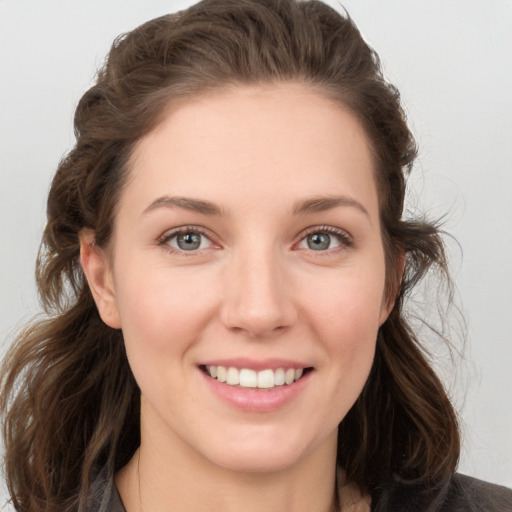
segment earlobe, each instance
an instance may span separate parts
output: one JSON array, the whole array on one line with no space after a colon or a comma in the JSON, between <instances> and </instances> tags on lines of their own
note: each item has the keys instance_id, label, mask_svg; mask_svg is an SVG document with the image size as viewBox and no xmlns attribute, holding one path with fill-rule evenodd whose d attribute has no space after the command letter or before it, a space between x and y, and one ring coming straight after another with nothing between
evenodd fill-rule
<instances>
[{"instance_id":1,"label":"earlobe","mask_svg":"<svg viewBox=\"0 0 512 512\"><path fill-rule=\"evenodd\" d=\"M80 260L83 271L100 315L105 324L113 328L119 329L121 325L118 311L113 278L111 267L108 257L103 249L95 245L94 240L94 234L92 230L82 230L80 233Z\"/></svg>"}]
</instances>

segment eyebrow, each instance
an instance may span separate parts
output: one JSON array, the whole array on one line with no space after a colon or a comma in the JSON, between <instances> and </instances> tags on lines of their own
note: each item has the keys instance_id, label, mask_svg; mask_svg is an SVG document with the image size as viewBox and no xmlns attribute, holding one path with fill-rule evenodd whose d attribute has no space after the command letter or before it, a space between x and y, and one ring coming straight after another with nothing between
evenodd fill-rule
<instances>
[{"instance_id":1,"label":"eyebrow","mask_svg":"<svg viewBox=\"0 0 512 512\"><path fill-rule=\"evenodd\" d=\"M220 216L225 213L219 206L209 201L191 198L176 196L162 196L153 201L143 212L144 215L156 209L164 207L169 208L176 207L208 216ZM351 207L355 208L369 217L369 213L361 203L347 196L328 196L324 197L315 197L302 200L296 203L293 209L293 214L297 215L320 212L332 209L338 207Z\"/></svg>"},{"instance_id":2,"label":"eyebrow","mask_svg":"<svg viewBox=\"0 0 512 512\"><path fill-rule=\"evenodd\" d=\"M143 212L144 215L156 209L163 207L169 208L176 207L209 216L219 216L223 214L223 211L215 204L209 201L177 196L162 196L153 201Z\"/></svg>"},{"instance_id":3,"label":"eyebrow","mask_svg":"<svg viewBox=\"0 0 512 512\"><path fill-rule=\"evenodd\" d=\"M355 208L370 218L368 211L361 203L350 197L346 196L327 196L323 197L316 197L299 201L295 206L293 210L293 214L301 214L321 212L332 209L339 206Z\"/></svg>"}]
</instances>

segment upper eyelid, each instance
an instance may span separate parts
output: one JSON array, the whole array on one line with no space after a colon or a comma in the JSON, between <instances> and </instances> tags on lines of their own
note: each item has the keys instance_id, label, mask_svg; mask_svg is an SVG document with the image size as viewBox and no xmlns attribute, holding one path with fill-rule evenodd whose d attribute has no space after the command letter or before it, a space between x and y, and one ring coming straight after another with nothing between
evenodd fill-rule
<instances>
[{"instance_id":1,"label":"upper eyelid","mask_svg":"<svg viewBox=\"0 0 512 512\"><path fill-rule=\"evenodd\" d=\"M292 249L312 251L316 257L331 255L334 253L338 253L343 250L354 248L356 244L352 235L346 230L332 226L325 225L323 226L312 226L303 230L294 243ZM339 238L340 246L319 251L297 247L304 241L306 237L315 233L325 233Z\"/></svg>"},{"instance_id":2,"label":"upper eyelid","mask_svg":"<svg viewBox=\"0 0 512 512\"><path fill-rule=\"evenodd\" d=\"M306 236L313 233L317 233L326 232L330 234L335 234L348 239L352 241L354 237L346 230L341 228L336 227L327 225L317 225L315 226L311 226L302 230L299 234L297 238L301 240Z\"/></svg>"},{"instance_id":3,"label":"upper eyelid","mask_svg":"<svg viewBox=\"0 0 512 512\"><path fill-rule=\"evenodd\" d=\"M200 226L192 225L184 225L168 229L161 234L158 239L170 238L169 237L175 236L181 233L196 232L205 236L210 237L209 232L207 229Z\"/></svg>"},{"instance_id":4,"label":"upper eyelid","mask_svg":"<svg viewBox=\"0 0 512 512\"><path fill-rule=\"evenodd\" d=\"M169 229L164 232L157 238L157 242L162 245L167 243L171 239L180 234L190 232L197 233L205 237L213 244L219 244L214 240L215 238L211 232L205 228L200 226L190 225L185 225Z\"/></svg>"},{"instance_id":5,"label":"upper eyelid","mask_svg":"<svg viewBox=\"0 0 512 512\"><path fill-rule=\"evenodd\" d=\"M167 242L174 237L182 233L193 232L199 233L209 239L212 243L222 245L215 239L217 238L209 229L196 225L182 225L167 230L158 237L157 241L162 244ZM333 226L327 225L314 225L303 229L295 238L294 245L302 240L307 236L313 233L318 233L325 232L339 236L347 242L353 243L354 238L347 230Z\"/></svg>"}]
</instances>

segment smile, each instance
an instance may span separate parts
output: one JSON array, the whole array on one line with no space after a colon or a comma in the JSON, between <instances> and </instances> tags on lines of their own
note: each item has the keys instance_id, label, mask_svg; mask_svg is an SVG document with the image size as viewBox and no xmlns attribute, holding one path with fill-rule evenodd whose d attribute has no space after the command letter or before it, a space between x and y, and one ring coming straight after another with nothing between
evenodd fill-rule
<instances>
[{"instance_id":1,"label":"smile","mask_svg":"<svg viewBox=\"0 0 512 512\"><path fill-rule=\"evenodd\" d=\"M258 371L252 369L209 365L205 365L204 370L209 376L218 381L230 385L245 388L271 389L280 386L289 385L299 380L308 369L298 368L289 368L265 369Z\"/></svg>"}]
</instances>

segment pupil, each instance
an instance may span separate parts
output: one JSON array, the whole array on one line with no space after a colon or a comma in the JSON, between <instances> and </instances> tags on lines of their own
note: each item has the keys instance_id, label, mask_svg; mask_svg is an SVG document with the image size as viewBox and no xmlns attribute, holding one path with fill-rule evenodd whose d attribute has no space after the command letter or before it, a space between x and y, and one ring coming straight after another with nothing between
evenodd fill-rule
<instances>
[{"instance_id":1,"label":"pupil","mask_svg":"<svg viewBox=\"0 0 512 512\"><path fill-rule=\"evenodd\" d=\"M177 239L177 243L180 249L187 250L194 250L199 248L201 243L201 236L196 233L184 233L186 234L179 235Z\"/></svg>"},{"instance_id":2,"label":"pupil","mask_svg":"<svg viewBox=\"0 0 512 512\"><path fill-rule=\"evenodd\" d=\"M316 234L309 235L307 241L309 248L313 250L324 250L329 248L330 242L330 236L325 233L314 233Z\"/></svg>"}]
</instances>

